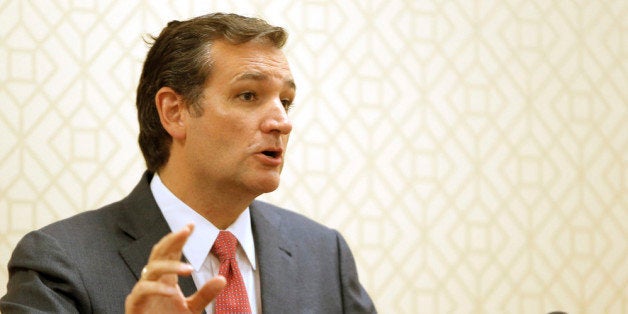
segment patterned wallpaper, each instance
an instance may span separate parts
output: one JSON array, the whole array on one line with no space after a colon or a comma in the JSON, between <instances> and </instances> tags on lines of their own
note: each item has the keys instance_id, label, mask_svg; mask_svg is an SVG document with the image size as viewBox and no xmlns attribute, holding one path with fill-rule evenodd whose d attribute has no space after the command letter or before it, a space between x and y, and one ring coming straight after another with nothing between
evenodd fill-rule
<instances>
[{"instance_id":1,"label":"patterned wallpaper","mask_svg":"<svg viewBox=\"0 0 628 314\"><path fill-rule=\"evenodd\" d=\"M264 197L340 230L352 245L362 280L382 313L544 313L560 310L570 313L628 313L628 70L628 1L465 0L229 1L34 1L0 0L0 235L0 295L5 291L7 259L22 234L75 213L100 206L125 196L144 170L136 139L137 133L134 92L146 49L140 35L158 32L166 22L218 10L258 16L285 27L292 33L286 50L299 86L289 156L280 190Z\"/></svg>"}]
</instances>

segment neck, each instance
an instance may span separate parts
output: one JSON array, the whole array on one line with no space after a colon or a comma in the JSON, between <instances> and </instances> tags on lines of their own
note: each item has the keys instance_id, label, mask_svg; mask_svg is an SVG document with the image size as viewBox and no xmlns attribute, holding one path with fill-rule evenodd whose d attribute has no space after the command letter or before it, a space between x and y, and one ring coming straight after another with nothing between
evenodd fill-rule
<instances>
[{"instance_id":1,"label":"neck","mask_svg":"<svg viewBox=\"0 0 628 314\"><path fill-rule=\"evenodd\" d=\"M195 211L201 215L219 229L223 230L230 226L250 204L257 195L246 194L232 189L226 189L217 185L208 185L207 182L194 182L193 176L181 175L182 173L166 167L159 171L160 178L165 186L178 198Z\"/></svg>"}]
</instances>

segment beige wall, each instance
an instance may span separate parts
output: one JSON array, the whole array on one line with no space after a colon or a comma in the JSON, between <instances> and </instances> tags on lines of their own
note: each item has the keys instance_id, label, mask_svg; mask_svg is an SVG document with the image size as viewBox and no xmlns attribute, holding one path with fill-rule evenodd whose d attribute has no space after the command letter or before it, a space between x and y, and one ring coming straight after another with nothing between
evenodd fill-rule
<instances>
[{"instance_id":1,"label":"beige wall","mask_svg":"<svg viewBox=\"0 0 628 314\"><path fill-rule=\"evenodd\" d=\"M260 16L292 32L287 49L299 85L297 104L292 116L295 127L281 189L264 198L293 209L342 231L353 248L363 282L383 313L543 313L559 309L573 313L628 313L628 63L628 2L623 0L587 1L477 1L462 0L440 1L213 1L198 1L33 1L5 0L0 2L0 259L0 294L4 294L7 275L5 266L14 245L24 233L64 217L111 202L126 194L139 178L144 166L137 148L134 91L146 48L139 34L158 32L165 22L221 9Z\"/></svg>"}]
</instances>

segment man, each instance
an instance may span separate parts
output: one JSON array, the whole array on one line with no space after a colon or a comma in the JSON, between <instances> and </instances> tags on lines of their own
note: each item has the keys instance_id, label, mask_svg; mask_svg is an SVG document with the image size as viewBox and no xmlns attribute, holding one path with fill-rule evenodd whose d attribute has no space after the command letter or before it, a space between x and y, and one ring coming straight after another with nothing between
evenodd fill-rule
<instances>
[{"instance_id":1,"label":"man","mask_svg":"<svg viewBox=\"0 0 628 314\"><path fill-rule=\"evenodd\" d=\"M296 87L282 49L288 35L282 28L269 25L263 20L219 13L180 22L172 21L155 40L145 61L137 93L137 104L140 127L139 141L148 169L135 189L121 201L53 224L25 236L17 246L8 265L10 276L7 293L0 302L1 312L112 313L125 311L129 313L198 313L204 311L222 313L375 313L371 300L360 284L351 252L341 235L299 215L253 199L261 194L275 190L278 186L291 124L287 114L295 96Z\"/></svg>"}]
</instances>

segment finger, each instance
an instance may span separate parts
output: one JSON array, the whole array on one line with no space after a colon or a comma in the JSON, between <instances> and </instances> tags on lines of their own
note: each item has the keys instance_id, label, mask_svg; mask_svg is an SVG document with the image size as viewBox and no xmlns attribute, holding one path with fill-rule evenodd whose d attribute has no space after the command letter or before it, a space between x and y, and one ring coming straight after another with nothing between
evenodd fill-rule
<instances>
[{"instance_id":1,"label":"finger","mask_svg":"<svg viewBox=\"0 0 628 314\"><path fill-rule=\"evenodd\" d=\"M140 280L149 280L147 281L157 280L161 277L165 275L189 275L193 271L193 267L189 264L177 261L161 260L155 260L146 265L143 270Z\"/></svg>"},{"instance_id":2,"label":"finger","mask_svg":"<svg viewBox=\"0 0 628 314\"><path fill-rule=\"evenodd\" d=\"M182 249L193 229L193 225L190 224L176 232L172 232L165 236L154 246L153 246L149 260L156 259L172 259L176 260L180 259Z\"/></svg>"},{"instance_id":3,"label":"finger","mask_svg":"<svg viewBox=\"0 0 628 314\"><path fill-rule=\"evenodd\" d=\"M149 296L158 295L168 297L179 295L179 291L177 287L169 285L155 281L145 281L143 282L138 282L134 287L131 292L127 297L125 301L126 304L131 306L140 304L144 302Z\"/></svg>"},{"instance_id":4,"label":"finger","mask_svg":"<svg viewBox=\"0 0 628 314\"><path fill-rule=\"evenodd\" d=\"M194 313L200 313L211 301L215 299L218 295L224 288L226 284L226 279L222 276L218 275L210 280L194 294L187 298L188 308Z\"/></svg>"},{"instance_id":5,"label":"finger","mask_svg":"<svg viewBox=\"0 0 628 314\"><path fill-rule=\"evenodd\" d=\"M161 259L180 260L182 255L182 249L189 236L192 232L194 228L192 223L187 225L187 226L176 232L172 232L165 236L152 248L150 258L149 256L149 261Z\"/></svg>"},{"instance_id":6,"label":"finger","mask_svg":"<svg viewBox=\"0 0 628 314\"><path fill-rule=\"evenodd\" d=\"M182 297L181 291L179 290L178 286L167 285L159 282L149 281L143 281L136 284L131 292L125 300L125 313L139 313L146 312L146 307L152 298L159 296L175 300L179 297Z\"/></svg>"},{"instance_id":7,"label":"finger","mask_svg":"<svg viewBox=\"0 0 628 314\"><path fill-rule=\"evenodd\" d=\"M178 287L170 285L165 284L158 281L146 281L142 282L138 282L134 287L131 294L128 295L137 298L142 298L146 296L152 295L171 296L176 296L179 292Z\"/></svg>"}]
</instances>

